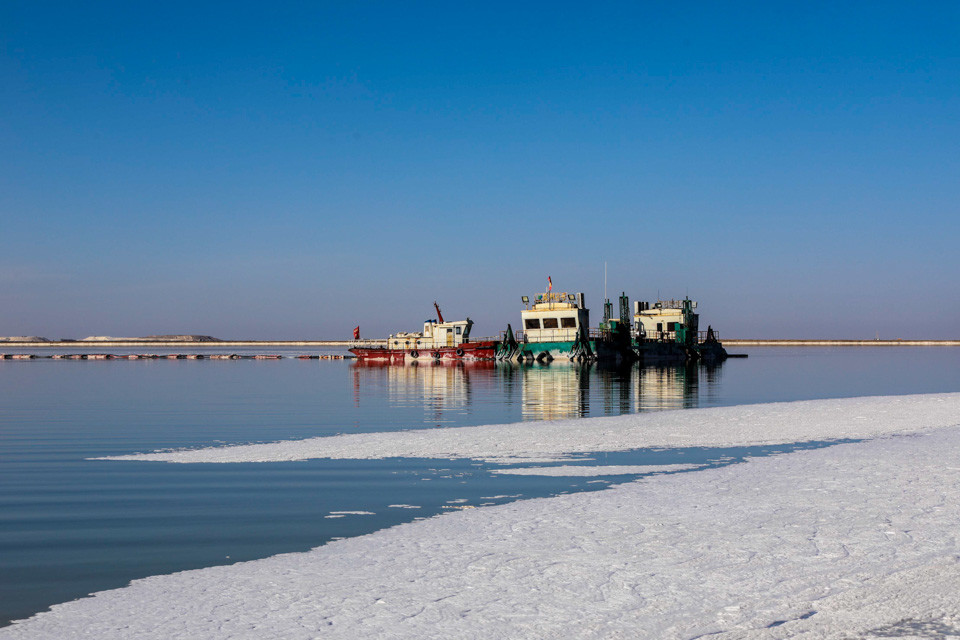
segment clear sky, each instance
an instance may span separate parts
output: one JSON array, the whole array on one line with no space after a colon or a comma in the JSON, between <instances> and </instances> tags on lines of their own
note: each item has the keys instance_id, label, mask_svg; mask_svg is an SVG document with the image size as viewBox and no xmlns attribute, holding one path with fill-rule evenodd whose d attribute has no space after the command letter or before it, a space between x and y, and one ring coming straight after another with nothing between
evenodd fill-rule
<instances>
[{"instance_id":1,"label":"clear sky","mask_svg":"<svg viewBox=\"0 0 960 640\"><path fill-rule=\"evenodd\" d=\"M960 4L950 3L584 3L542 2L64 3L9 0L0 5L0 335L84 336L201 333L227 338L345 338L358 323L366 337L419 328L437 299L448 319L470 316L485 336L519 323L520 297L544 290L549 274L556 290L584 291L595 323L600 316L605 261L610 291L645 300L688 295L700 302L701 322L718 327L722 337L960 337Z\"/></svg>"}]
</instances>

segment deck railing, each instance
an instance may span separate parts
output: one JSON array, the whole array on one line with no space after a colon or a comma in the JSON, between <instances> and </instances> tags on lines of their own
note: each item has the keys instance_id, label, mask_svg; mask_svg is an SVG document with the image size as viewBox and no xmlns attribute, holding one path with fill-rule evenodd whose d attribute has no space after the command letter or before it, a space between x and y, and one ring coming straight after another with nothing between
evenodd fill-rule
<instances>
[{"instance_id":1,"label":"deck railing","mask_svg":"<svg viewBox=\"0 0 960 640\"><path fill-rule=\"evenodd\" d=\"M653 332L648 331L644 339L649 342L676 341L676 331L651 331ZM697 331L697 342L701 343L706 341L708 333L707 331ZM714 339L718 341L721 339L718 331L714 330L712 331Z\"/></svg>"},{"instance_id":2,"label":"deck railing","mask_svg":"<svg viewBox=\"0 0 960 640\"><path fill-rule=\"evenodd\" d=\"M559 342L576 340L577 330L573 328L559 328L557 329L536 329L532 331L538 331L538 342L544 342L555 341ZM516 341L522 343L527 341L527 332L524 330L519 330L513 333ZM505 331L502 335L501 339L505 339Z\"/></svg>"},{"instance_id":3,"label":"deck railing","mask_svg":"<svg viewBox=\"0 0 960 640\"><path fill-rule=\"evenodd\" d=\"M609 342L613 341L613 332L608 329L592 328L588 330L588 336L590 340Z\"/></svg>"},{"instance_id":4,"label":"deck railing","mask_svg":"<svg viewBox=\"0 0 960 640\"><path fill-rule=\"evenodd\" d=\"M570 329L545 330L541 329L539 334L542 341L555 340L573 340L576 336L576 330ZM650 342L676 341L676 331L653 331L646 334L644 340ZM613 340L613 332L607 329L591 328L587 331L589 339L594 340L609 341ZM477 342L488 340L496 340L505 341L507 333L503 330L498 338L472 338L471 340ZM514 332L515 340L520 343L526 342L526 333L523 329ZM706 342L708 331L697 331L697 343ZM713 330L714 339L720 341L720 335L718 331Z\"/></svg>"}]
</instances>

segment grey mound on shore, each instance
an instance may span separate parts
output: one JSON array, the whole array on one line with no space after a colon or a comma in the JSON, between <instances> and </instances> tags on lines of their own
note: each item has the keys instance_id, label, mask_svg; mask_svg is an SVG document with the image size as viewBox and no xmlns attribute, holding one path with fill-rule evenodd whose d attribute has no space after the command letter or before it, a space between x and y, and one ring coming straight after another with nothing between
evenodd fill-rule
<instances>
[{"instance_id":1,"label":"grey mound on shore","mask_svg":"<svg viewBox=\"0 0 960 640\"><path fill-rule=\"evenodd\" d=\"M91 336L77 340L64 338L59 340L52 340L44 337L34 336L18 336L0 337L0 342L15 343L64 342L181 342L189 343L196 342L219 342L223 340L208 335L186 334L174 334L170 335L156 335L141 337Z\"/></svg>"},{"instance_id":2,"label":"grey mound on shore","mask_svg":"<svg viewBox=\"0 0 960 640\"><path fill-rule=\"evenodd\" d=\"M117 342L121 341L150 342L218 342L221 340L208 335L180 334L174 334L172 335L156 335L141 337L122 337L100 336L91 336L80 340L86 342Z\"/></svg>"},{"instance_id":3,"label":"grey mound on shore","mask_svg":"<svg viewBox=\"0 0 960 640\"><path fill-rule=\"evenodd\" d=\"M142 340L163 341L202 342L219 342L221 339L206 335L157 335L155 336L148 336L141 338Z\"/></svg>"}]
</instances>

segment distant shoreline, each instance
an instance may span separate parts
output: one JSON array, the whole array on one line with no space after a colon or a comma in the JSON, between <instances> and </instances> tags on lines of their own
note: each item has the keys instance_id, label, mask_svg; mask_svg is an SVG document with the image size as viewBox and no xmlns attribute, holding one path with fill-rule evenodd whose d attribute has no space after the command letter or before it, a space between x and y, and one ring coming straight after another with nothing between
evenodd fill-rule
<instances>
[{"instance_id":1,"label":"distant shoreline","mask_svg":"<svg viewBox=\"0 0 960 640\"><path fill-rule=\"evenodd\" d=\"M182 348L183 347L213 349L232 347L323 347L386 346L386 340L296 340L292 341L256 340L157 341L153 340L91 341L80 340L74 341L0 341L0 351L6 347L95 349L106 347ZM751 346L773 346L792 347L815 346L835 346L893 347L902 346L960 346L960 339L923 339L901 340L843 339L826 340L818 339L725 339L721 342L726 346L746 347Z\"/></svg>"},{"instance_id":2,"label":"distant shoreline","mask_svg":"<svg viewBox=\"0 0 960 640\"><path fill-rule=\"evenodd\" d=\"M0 349L7 345L12 346L32 348L53 348L96 349L104 347L178 348L183 347L213 349L232 347L342 347L365 346L385 346L387 341L383 340L344 340L338 341L324 340L310 341L242 340L186 341L123 340L119 341L86 341L82 340L72 341L19 342L9 341L0 341Z\"/></svg>"},{"instance_id":3,"label":"distant shoreline","mask_svg":"<svg viewBox=\"0 0 960 640\"><path fill-rule=\"evenodd\" d=\"M960 346L960 339L923 339L901 340L851 339L755 339L725 339L721 342L726 346L853 346L884 347L909 346Z\"/></svg>"}]
</instances>

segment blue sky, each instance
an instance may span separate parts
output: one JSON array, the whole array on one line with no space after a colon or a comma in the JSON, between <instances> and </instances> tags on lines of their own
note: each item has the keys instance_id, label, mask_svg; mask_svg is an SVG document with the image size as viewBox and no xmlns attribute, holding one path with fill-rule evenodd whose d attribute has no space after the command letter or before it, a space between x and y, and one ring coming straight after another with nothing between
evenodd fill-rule
<instances>
[{"instance_id":1,"label":"blue sky","mask_svg":"<svg viewBox=\"0 0 960 640\"><path fill-rule=\"evenodd\" d=\"M701 318L728 337L958 337L960 330L960 6L955 3L609 3L594 7L571 3L67 3L7 2L0 5L0 162L0 335L84 336L204 333L226 338L346 338L357 323L368 337L417 328L437 299L448 318L470 316L485 335L519 322L520 296L543 290L549 274L558 290L585 291L594 319L600 316L605 261L610 295L623 290L633 299L690 296L700 301Z\"/></svg>"}]
</instances>

